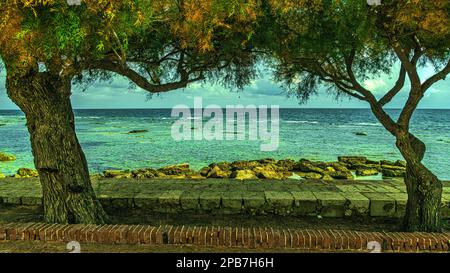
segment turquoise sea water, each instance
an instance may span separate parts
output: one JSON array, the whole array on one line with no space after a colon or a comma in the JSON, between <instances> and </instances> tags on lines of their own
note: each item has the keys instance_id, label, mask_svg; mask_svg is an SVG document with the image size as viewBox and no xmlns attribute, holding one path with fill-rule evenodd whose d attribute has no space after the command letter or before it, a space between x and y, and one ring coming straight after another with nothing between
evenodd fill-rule
<instances>
[{"instance_id":1,"label":"turquoise sea water","mask_svg":"<svg viewBox=\"0 0 450 273\"><path fill-rule=\"evenodd\" d=\"M177 119L170 116L170 109L142 109L123 110L75 110L76 126L79 139L87 158L91 172L94 173L113 168L122 169L133 169L147 167L158 167L166 165L187 162L194 168L199 168L212 162L255 159L271 157L276 159L289 158L295 159L306 158L314 160L334 161L340 155L363 155L375 160L386 159L390 160L402 158L395 146L395 140L376 120L368 109L280 109L280 121L279 148L272 152L260 152L260 141L205 141L174 141L171 136L171 126ZM425 163L442 179L450 179L450 110L418 110L413 117L412 131L427 144ZM19 167L34 167L24 115L19 111L2 110L0 114L0 151L10 153L18 157L15 162L0 163L0 171L6 174L14 174ZM132 130L149 130L146 134L127 134ZM398 116L399 110L390 110L390 115ZM354 132L365 132L367 136L357 136Z\"/></svg>"}]
</instances>

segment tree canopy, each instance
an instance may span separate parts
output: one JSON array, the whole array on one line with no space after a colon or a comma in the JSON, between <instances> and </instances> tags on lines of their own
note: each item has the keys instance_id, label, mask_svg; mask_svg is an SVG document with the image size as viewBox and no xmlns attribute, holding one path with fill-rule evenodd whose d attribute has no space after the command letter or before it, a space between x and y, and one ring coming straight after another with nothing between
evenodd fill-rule
<instances>
[{"instance_id":1,"label":"tree canopy","mask_svg":"<svg viewBox=\"0 0 450 273\"><path fill-rule=\"evenodd\" d=\"M206 76L227 75L226 81L236 83L239 87L248 82L248 78L252 75L255 56L248 45L253 33L253 25L256 23L258 0L213 1L199 0L122 0L118 1L102 0L83 0L79 6L69 6L65 0L32 1L28 0L17 1L1 0L0 5L0 33L0 55L8 69L8 75L25 74L32 70L37 70L39 63L44 64L50 73L77 77L81 83L93 79L109 77L111 72L127 77L140 87L151 92L162 92L184 87L191 82L204 79Z\"/></svg>"},{"instance_id":2,"label":"tree canopy","mask_svg":"<svg viewBox=\"0 0 450 273\"><path fill-rule=\"evenodd\" d=\"M316 92L319 86L325 85L341 94L345 94L363 100L367 100L361 92L354 90L358 83L382 73L400 75L397 84L390 90L386 90L386 95L379 101L383 105L387 104L405 84L406 75L415 84L423 83L413 71L420 66L431 64L439 71L443 70L448 72L449 67L448 62L450 55L450 2L443 0L421 1L383 1L383 6L370 6L364 1L353 0L343 1L320 0L310 1L292 0L278 1L272 0L268 5L266 10L276 23L272 32L278 42L272 43L271 51L278 59L277 72L278 79L282 81L303 100ZM402 63L400 71L393 71L394 63L399 61ZM424 88L429 86L435 78L424 84Z\"/></svg>"}]
</instances>

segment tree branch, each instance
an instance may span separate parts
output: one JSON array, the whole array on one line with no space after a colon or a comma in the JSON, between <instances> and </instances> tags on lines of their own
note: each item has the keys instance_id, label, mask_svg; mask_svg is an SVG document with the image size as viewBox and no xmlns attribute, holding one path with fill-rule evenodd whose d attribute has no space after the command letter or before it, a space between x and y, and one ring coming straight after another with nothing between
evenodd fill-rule
<instances>
[{"instance_id":1,"label":"tree branch","mask_svg":"<svg viewBox=\"0 0 450 273\"><path fill-rule=\"evenodd\" d=\"M152 84L144 77L134 70L125 65L120 64L110 61L101 60L89 64L88 69L100 69L116 73L123 76L128 78L141 88L151 93L157 93L166 92L177 89L186 87L190 83L204 79L202 73L198 76L189 80L189 75L185 76L182 76L180 80L176 82L167 83L163 84Z\"/></svg>"}]
</instances>

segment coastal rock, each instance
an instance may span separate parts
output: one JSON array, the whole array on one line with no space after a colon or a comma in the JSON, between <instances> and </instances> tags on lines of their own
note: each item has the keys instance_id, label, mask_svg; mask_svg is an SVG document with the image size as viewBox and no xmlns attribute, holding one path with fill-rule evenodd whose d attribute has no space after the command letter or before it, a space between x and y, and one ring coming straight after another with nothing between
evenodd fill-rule
<instances>
[{"instance_id":1,"label":"coastal rock","mask_svg":"<svg viewBox=\"0 0 450 273\"><path fill-rule=\"evenodd\" d=\"M406 161L400 160L394 161L396 162L392 161L386 160L381 160L380 163L381 166L388 166L389 169L389 165L390 166L405 168L406 166Z\"/></svg>"},{"instance_id":2,"label":"coastal rock","mask_svg":"<svg viewBox=\"0 0 450 273\"><path fill-rule=\"evenodd\" d=\"M160 176L161 174L157 171L153 169L148 168L146 169L142 169L134 170L130 173L132 173L132 177L138 179L151 178L155 178Z\"/></svg>"},{"instance_id":3,"label":"coastal rock","mask_svg":"<svg viewBox=\"0 0 450 273\"><path fill-rule=\"evenodd\" d=\"M336 172L328 172L324 173L326 174L333 178L333 179L337 179L352 180L354 179L353 174L350 172L334 171Z\"/></svg>"},{"instance_id":4,"label":"coastal rock","mask_svg":"<svg viewBox=\"0 0 450 273\"><path fill-rule=\"evenodd\" d=\"M192 174L187 176L186 178L194 180L199 180L206 179L206 177L198 173L194 173Z\"/></svg>"},{"instance_id":5,"label":"coastal rock","mask_svg":"<svg viewBox=\"0 0 450 273\"><path fill-rule=\"evenodd\" d=\"M395 166L399 166L404 167L406 168L407 164L406 161L402 160L398 160L395 162Z\"/></svg>"},{"instance_id":6,"label":"coastal rock","mask_svg":"<svg viewBox=\"0 0 450 273\"><path fill-rule=\"evenodd\" d=\"M301 177L301 178L308 179L321 179L323 176L321 174L312 172L308 173L301 172L297 172L295 173Z\"/></svg>"},{"instance_id":7,"label":"coastal rock","mask_svg":"<svg viewBox=\"0 0 450 273\"><path fill-rule=\"evenodd\" d=\"M384 170L394 170L405 171L406 169L405 167L392 165L381 165L381 168Z\"/></svg>"},{"instance_id":8,"label":"coastal rock","mask_svg":"<svg viewBox=\"0 0 450 273\"><path fill-rule=\"evenodd\" d=\"M328 174L324 174L322 178L322 180L330 181L328 180L333 180L335 179Z\"/></svg>"},{"instance_id":9,"label":"coastal rock","mask_svg":"<svg viewBox=\"0 0 450 273\"><path fill-rule=\"evenodd\" d=\"M204 176L205 177L207 176L211 169L211 168L207 166L202 168L199 170L200 175Z\"/></svg>"},{"instance_id":10,"label":"coastal rock","mask_svg":"<svg viewBox=\"0 0 450 273\"><path fill-rule=\"evenodd\" d=\"M133 134L146 133L149 131L147 130L131 130L133 131L129 131L128 134Z\"/></svg>"},{"instance_id":11,"label":"coastal rock","mask_svg":"<svg viewBox=\"0 0 450 273\"><path fill-rule=\"evenodd\" d=\"M208 166L212 169L216 166L220 169L224 171L231 171L231 163L227 162L220 162L216 163L212 163Z\"/></svg>"},{"instance_id":12,"label":"coastal rock","mask_svg":"<svg viewBox=\"0 0 450 273\"><path fill-rule=\"evenodd\" d=\"M160 168L157 171L166 175L183 175L190 174L194 171L190 170L190 167L188 163L183 163L181 164L171 165Z\"/></svg>"},{"instance_id":13,"label":"coastal rock","mask_svg":"<svg viewBox=\"0 0 450 273\"><path fill-rule=\"evenodd\" d=\"M361 169L356 169L356 175L359 176L370 176L377 175L381 172L377 169L373 168L359 168Z\"/></svg>"},{"instance_id":14,"label":"coastal rock","mask_svg":"<svg viewBox=\"0 0 450 273\"><path fill-rule=\"evenodd\" d=\"M272 158L267 158L258 160L256 161L262 164L265 164L276 163L276 160Z\"/></svg>"},{"instance_id":15,"label":"coastal rock","mask_svg":"<svg viewBox=\"0 0 450 273\"><path fill-rule=\"evenodd\" d=\"M367 158L363 156L339 156L338 159L339 162L351 165L360 164L364 164L367 162Z\"/></svg>"},{"instance_id":16,"label":"coastal rock","mask_svg":"<svg viewBox=\"0 0 450 273\"><path fill-rule=\"evenodd\" d=\"M217 166L219 165L215 165L210 171L207 176L209 178L227 178L229 177L231 173L230 171L226 171L222 170Z\"/></svg>"},{"instance_id":17,"label":"coastal rock","mask_svg":"<svg viewBox=\"0 0 450 273\"><path fill-rule=\"evenodd\" d=\"M329 165L327 166L329 166L336 170L336 171L345 172L350 172L350 170L343 164L339 162L331 162L327 164Z\"/></svg>"},{"instance_id":18,"label":"coastal rock","mask_svg":"<svg viewBox=\"0 0 450 273\"><path fill-rule=\"evenodd\" d=\"M132 178L132 173L128 170L105 170L103 173L103 175L107 178L113 178L117 179L128 178Z\"/></svg>"},{"instance_id":19,"label":"coastal rock","mask_svg":"<svg viewBox=\"0 0 450 273\"><path fill-rule=\"evenodd\" d=\"M272 169L261 167L257 167L253 169L253 170L258 178L263 179L275 179L275 180L279 179L283 179L289 177L290 175L286 177L284 174L279 172L275 171Z\"/></svg>"},{"instance_id":20,"label":"coastal rock","mask_svg":"<svg viewBox=\"0 0 450 273\"><path fill-rule=\"evenodd\" d=\"M252 170L236 170L231 173L230 178L233 178L239 180L256 179L258 178Z\"/></svg>"},{"instance_id":21,"label":"coastal rock","mask_svg":"<svg viewBox=\"0 0 450 273\"><path fill-rule=\"evenodd\" d=\"M314 165L314 163L308 160L301 159L297 165L296 163L295 170L296 170L307 173L312 172L319 173L321 174L325 172L325 170Z\"/></svg>"},{"instance_id":22,"label":"coastal rock","mask_svg":"<svg viewBox=\"0 0 450 273\"><path fill-rule=\"evenodd\" d=\"M230 164L230 170L234 171L237 170L250 170L256 167L258 167L262 165L257 161L235 161Z\"/></svg>"},{"instance_id":23,"label":"coastal rock","mask_svg":"<svg viewBox=\"0 0 450 273\"><path fill-rule=\"evenodd\" d=\"M280 160L276 162L276 165L281 169L288 171L293 171L296 165L296 164L295 160L289 159L283 159L285 160Z\"/></svg>"},{"instance_id":24,"label":"coastal rock","mask_svg":"<svg viewBox=\"0 0 450 273\"><path fill-rule=\"evenodd\" d=\"M383 174L383 178L388 177L405 177L406 171L404 170L399 170L383 169L382 174Z\"/></svg>"},{"instance_id":25,"label":"coastal rock","mask_svg":"<svg viewBox=\"0 0 450 273\"><path fill-rule=\"evenodd\" d=\"M12 161L16 160L16 157L15 156L6 154L7 153L0 152L0 162Z\"/></svg>"},{"instance_id":26,"label":"coastal rock","mask_svg":"<svg viewBox=\"0 0 450 273\"><path fill-rule=\"evenodd\" d=\"M14 176L16 178L26 178L37 177L39 175L37 171L33 169L27 168L19 168L17 172Z\"/></svg>"}]
</instances>

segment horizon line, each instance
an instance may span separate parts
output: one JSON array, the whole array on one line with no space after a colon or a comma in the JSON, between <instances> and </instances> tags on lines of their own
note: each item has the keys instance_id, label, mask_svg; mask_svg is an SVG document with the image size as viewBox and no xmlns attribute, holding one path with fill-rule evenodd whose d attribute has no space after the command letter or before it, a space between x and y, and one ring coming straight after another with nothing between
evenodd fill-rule
<instances>
[{"instance_id":1,"label":"horizon line","mask_svg":"<svg viewBox=\"0 0 450 273\"><path fill-rule=\"evenodd\" d=\"M346 108L338 107L281 107L278 109L308 109L323 110L327 109L340 110L338 109L345 110L370 110L370 107L344 107ZM169 110L174 108L168 107L152 107L150 108L73 108L73 110ZM450 108L418 108L415 110L450 110ZM0 109L0 111L22 111L19 109L14 109L11 108L7 109ZM383 108L386 110L401 110L404 108ZM194 107L190 107L188 108L192 108ZM221 107L224 108L226 107Z\"/></svg>"}]
</instances>

